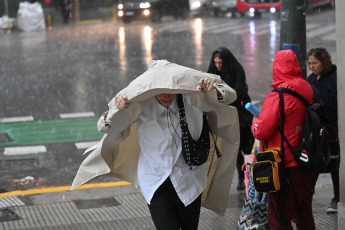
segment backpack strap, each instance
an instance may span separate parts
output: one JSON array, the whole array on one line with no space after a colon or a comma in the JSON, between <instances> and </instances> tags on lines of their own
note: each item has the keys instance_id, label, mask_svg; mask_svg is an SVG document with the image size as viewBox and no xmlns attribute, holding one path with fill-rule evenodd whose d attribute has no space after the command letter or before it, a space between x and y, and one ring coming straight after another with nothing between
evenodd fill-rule
<instances>
[{"instance_id":1,"label":"backpack strap","mask_svg":"<svg viewBox=\"0 0 345 230\"><path fill-rule=\"evenodd\" d=\"M279 88L274 89L271 91L276 92L280 93L278 92L280 92L289 94L301 100L305 105L306 106L311 105L303 96L296 92L287 88L281 87ZM313 92L314 92L314 88L313 87ZM316 93L312 93L314 94Z\"/></svg>"},{"instance_id":2,"label":"backpack strap","mask_svg":"<svg viewBox=\"0 0 345 230\"><path fill-rule=\"evenodd\" d=\"M278 129L281 134L281 151L283 154L285 153L284 140L287 140L284 134L284 122L285 118L284 107L284 102L283 93L280 91L274 89L272 92L277 92L279 93L280 103L280 109L281 119L281 123L280 130L278 126Z\"/></svg>"},{"instance_id":3,"label":"backpack strap","mask_svg":"<svg viewBox=\"0 0 345 230\"><path fill-rule=\"evenodd\" d=\"M296 97L302 101L306 106L311 104L305 99L305 98L296 92L287 88L286 88L280 87L282 88L277 88L272 90L272 92L278 92L279 94L280 99L281 115L281 125L283 132L282 132L279 130L281 134L282 144L281 142L282 148L282 152L285 151L283 140L285 142L292 153L295 155L295 152L292 147L285 135L284 132L284 122L285 118L284 109L284 100L283 93L286 93Z\"/></svg>"},{"instance_id":4,"label":"backpack strap","mask_svg":"<svg viewBox=\"0 0 345 230\"><path fill-rule=\"evenodd\" d=\"M284 102L283 93L286 93L296 97L302 101L306 106L309 105L311 105L305 98L296 92L287 88L279 87L281 88L276 88L271 91L273 92L277 92L279 93L281 109L281 115L282 122L283 120L284 116ZM288 140L284 134L284 132L282 133L281 131L281 135L290 150L295 157L297 156L291 145ZM314 88L313 89L314 91ZM283 144L282 145L283 147Z\"/></svg>"},{"instance_id":5,"label":"backpack strap","mask_svg":"<svg viewBox=\"0 0 345 230\"><path fill-rule=\"evenodd\" d=\"M296 92L287 88L281 87L279 88L273 89L272 92L278 92L280 97L280 103L281 107L284 106L283 97L283 93L286 93L291 95L297 98L302 101L305 105L306 106L310 106L311 104L302 96ZM321 100L320 99L319 94L316 88L312 86L311 85L313 92L313 103L320 103ZM288 146L295 158L298 158L297 154L293 149L283 132L283 137L285 142ZM284 109L280 112L284 113Z\"/></svg>"}]
</instances>

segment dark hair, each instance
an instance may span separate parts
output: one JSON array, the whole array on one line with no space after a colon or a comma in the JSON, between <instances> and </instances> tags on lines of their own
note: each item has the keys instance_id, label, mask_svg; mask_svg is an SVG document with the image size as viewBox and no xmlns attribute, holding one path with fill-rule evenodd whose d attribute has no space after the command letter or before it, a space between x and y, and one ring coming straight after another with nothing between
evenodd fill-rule
<instances>
[{"instance_id":1,"label":"dark hair","mask_svg":"<svg viewBox=\"0 0 345 230\"><path fill-rule=\"evenodd\" d=\"M250 101L248 93L248 88L246 82L246 77L244 69L242 66L228 48L224 47L220 47L215 50L212 54L208 70L207 72L214 74L219 75L224 82L231 87L236 90L237 95L237 99L243 100L244 97L246 101ZM214 62L214 57L218 57L223 60L222 66L220 72L217 68Z\"/></svg>"},{"instance_id":2,"label":"dark hair","mask_svg":"<svg viewBox=\"0 0 345 230\"><path fill-rule=\"evenodd\" d=\"M331 57L328 52L324 47L319 46L317 47L311 48L307 54L307 58L310 56L312 56L319 60L321 63L323 67L325 72L330 71L332 68L332 64Z\"/></svg>"},{"instance_id":3,"label":"dark hair","mask_svg":"<svg viewBox=\"0 0 345 230\"><path fill-rule=\"evenodd\" d=\"M236 77L235 69L242 68L242 66L237 66L240 65L237 60L234 56L230 51L230 50L225 47L219 47L219 48L214 51L213 51L208 70L208 73L211 73L216 74L221 76L222 80L226 81L227 84L232 88ZM216 57L220 58L223 62L220 72L217 68L214 62L214 61L215 56Z\"/></svg>"},{"instance_id":4,"label":"dark hair","mask_svg":"<svg viewBox=\"0 0 345 230\"><path fill-rule=\"evenodd\" d=\"M217 57L223 60L223 59L227 58L225 56L225 54L227 51L227 49L225 48L218 48L218 49L214 51L213 56L213 58Z\"/></svg>"}]
</instances>

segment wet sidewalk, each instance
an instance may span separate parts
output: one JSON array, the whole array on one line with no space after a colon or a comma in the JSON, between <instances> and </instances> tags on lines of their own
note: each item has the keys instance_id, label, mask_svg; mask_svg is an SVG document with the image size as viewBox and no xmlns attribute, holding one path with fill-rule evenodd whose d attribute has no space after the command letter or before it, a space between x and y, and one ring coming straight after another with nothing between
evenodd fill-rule
<instances>
[{"instance_id":1,"label":"wet sidewalk","mask_svg":"<svg viewBox=\"0 0 345 230\"><path fill-rule=\"evenodd\" d=\"M8 197L0 199L0 229L8 230L17 229L64 229L68 230L83 229L97 230L104 229L128 230L155 229L153 224L146 204L139 190L130 185L124 186L101 188L83 189L71 191L56 192L16 197ZM237 176L235 175L229 196L227 208L225 215L221 216L211 211L202 208L199 226L199 230L221 230L236 229L236 225L243 203L245 196L244 191L236 191L237 180ZM332 197L332 184L329 174L321 174L316 187L313 204L313 211L316 224L316 229L320 230L333 229L337 229L337 214L326 214L326 210Z\"/></svg>"}]
</instances>

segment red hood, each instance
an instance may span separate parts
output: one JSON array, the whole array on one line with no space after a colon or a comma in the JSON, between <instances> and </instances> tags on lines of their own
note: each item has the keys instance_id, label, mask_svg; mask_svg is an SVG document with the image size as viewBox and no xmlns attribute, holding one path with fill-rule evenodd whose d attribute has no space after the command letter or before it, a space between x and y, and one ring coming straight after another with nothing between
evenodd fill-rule
<instances>
[{"instance_id":1,"label":"red hood","mask_svg":"<svg viewBox=\"0 0 345 230\"><path fill-rule=\"evenodd\" d=\"M275 59L273 63L273 69L272 73L273 77L273 82L271 85L272 88L276 88L281 84L287 81L297 78L303 78L302 76L302 72L299 66L296 54L291 50L283 50L281 51L280 51L276 54Z\"/></svg>"}]
</instances>

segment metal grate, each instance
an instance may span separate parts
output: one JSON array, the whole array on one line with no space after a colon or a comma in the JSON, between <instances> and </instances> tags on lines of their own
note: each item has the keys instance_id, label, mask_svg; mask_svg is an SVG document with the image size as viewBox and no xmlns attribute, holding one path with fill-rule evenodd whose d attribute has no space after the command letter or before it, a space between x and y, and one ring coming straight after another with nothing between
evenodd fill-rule
<instances>
[{"instance_id":1,"label":"metal grate","mask_svg":"<svg viewBox=\"0 0 345 230\"><path fill-rule=\"evenodd\" d=\"M112 198L95 199L91 200L73 200L78 209L83 209L100 208L104 208L116 206L120 205L120 204L115 198L111 197Z\"/></svg>"}]
</instances>

